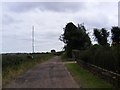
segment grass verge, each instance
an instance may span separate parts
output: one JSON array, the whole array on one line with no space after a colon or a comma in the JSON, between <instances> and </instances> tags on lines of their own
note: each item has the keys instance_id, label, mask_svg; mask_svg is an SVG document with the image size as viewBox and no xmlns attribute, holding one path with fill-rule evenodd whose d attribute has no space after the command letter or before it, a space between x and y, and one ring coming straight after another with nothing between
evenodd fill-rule
<instances>
[{"instance_id":1,"label":"grass verge","mask_svg":"<svg viewBox=\"0 0 120 90\"><path fill-rule=\"evenodd\" d=\"M109 84L105 82L96 76L95 76L87 70L84 69L77 64L73 63L69 64L65 64L65 66L66 66L68 70L71 74L75 80L81 88L111 88L113 87Z\"/></svg>"},{"instance_id":2,"label":"grass verge","mask_svg":"<svg viewBox=\"0 0 120 90\"><path fill-rule=\"evenodd\" d=\"M66 62L75 61L73 59L69 58L62 58L62 60L61 58L62 62Z\"/></svg>"},{"instance_id":3,"label":"grass verge","mask_svg":"<svg viewBox=\"0 0 120 90\"><path fill-rule=\"evenodd\" d=\"M46 61L54 56L55 55L49 54L33 54L34 59L30 58L30 55L25 54L22 54L18 55L2 55L2 87L3 87L7 84L14 80L18 77L23 74L29 69L34 66L43 62Z\"/></svg>"},{"instance_id":4,"label":"grass verge","mask_svg":"<svg viewBox=\"0 0 120 90\"><path fill-rule=\"evenodd\" d=\"M62 62L66 62L75 61L71 58L66 57L64 54L61 56L61 60Z\"/></svg>"}]
</instances>

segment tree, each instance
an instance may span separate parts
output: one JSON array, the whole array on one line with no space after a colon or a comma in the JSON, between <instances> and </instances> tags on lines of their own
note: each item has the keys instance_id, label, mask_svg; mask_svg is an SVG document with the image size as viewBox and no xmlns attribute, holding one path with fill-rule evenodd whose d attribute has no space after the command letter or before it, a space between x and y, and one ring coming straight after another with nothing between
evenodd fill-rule
<instances>
[{"instance_id":1,"label":"tree","mask_svg":"<svg viewBox=\"0 0 120 90\"><path fill-rule=\"evenodd\" d=\"M65 44L64 49L65 47L66 54L68 57L72 57L72 50L75 49L79 50L84 49L91 45L91 42L89 37L87 33L86 35L86 30L84 26L83 25L79 25L79 23L77 28L71 21L70 23L68 23L64 29L64 33L60 36L60 40L64 42Z\"/></svg>"},{"instance_id":2,"label":"tree","mask_svg":"<svg viewBox=\"0 0 120 90\"><path fill-rule=\"evenodd\" d=\"M78 23L78 30L79 36L78 34L79 38L79 47L77 47L81 50L82 48L82 50L85 49L91 45L91 43L90 38L86 32L86 30L84 26L85 25L80 24L80 26Z\"/></svg>"},{"instance_id":3,"label":"tree","mask_svg":"<svg viewBox=\"0 0 120 90\"><path fill-rule=\"evenodd\" d=\"M56 52L53 48L53 50L51 50L51 53L55 53Z\"/></svg>"},{"instance_id":4,"label":"tree","mask_svg":"<svg viewBox=\"0 0 120 90\"><path fill-rule=\"evenodd\" d=\"M114 44L119 44L120 42L120 28L118 27L112 27L111 31L112 33L112 40Z\"/></svg>"},{"instance_id":5,"label":"tree","mask_svg":"<svg viewBox=\"0 0 120 90\"><path fill-rule=\"evenodd\" d=\"M107 41L108 35L109 37L109 32L106 32L108 31L104 28L100 29L100 30L95 28L94 30L94 34L97 40L100 45L108 45Z\"/></svg>"},{"instance_id":6,"label":"tree","mask_svg":"<svg viewBox=\"0 0 120 90\"><path fill-rule=\"evenodd\" d=\"M68 23L64 29L64 35L63 33L60 37L60 40L64 42L66 44L64 48L65 48L66 54L68 57L72 57L72 50L74 41L77 41L75 40L77 35L76 36L77 32L76 34L77 28L71 21L70 23Z\"/></svg>"}]
</instances>

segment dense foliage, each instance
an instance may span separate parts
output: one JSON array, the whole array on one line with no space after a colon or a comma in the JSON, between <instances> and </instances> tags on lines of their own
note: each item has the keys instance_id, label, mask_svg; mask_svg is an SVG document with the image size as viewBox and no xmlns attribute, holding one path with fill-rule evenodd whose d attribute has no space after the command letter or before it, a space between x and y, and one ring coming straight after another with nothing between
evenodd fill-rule
<instances>
[{"instance_id":1,"label":"dense foliage","mask_svg":"<svg viewBox=\"0 0 120 90\"><path fill-rule=\"evenodd\" d=\"M111 31L112 33L112 38L113 44L120 44L120 28L118 27L112 27Z\"/></svg>"},{"instance_id":2,"label":"dense foliage","mask_svg":"<svg viewBox=\"0 0 120 90\"><path fill-rule=\"evenodd\" d=\"M18 66L21 66L22 64L29 63L29 62L32 63L36 63L42 60L40 59L43 58L43 59L48 56L50 56L50 54L32 54L34 55L28 54L12 54L14 55L10 54L12 55L7 54L6 55L2 55L2 65L3 73L5 69L10 68L14 68L16 70Z\"/></svg>"},{"instance_id":3,"label":"dense foliage","mask_svg":"<svg viewBox=\"0 0 120 90\"><path fill-rule=\"evenodd\" d=\"M78 27L76 26L71 22L69 23L68 23L64 29L64 33L60 36L60 40L64 42L65 44L65 48L64 46L66 54L68 57L72 57L72 50L74 49L83 50L90 46L91 44L90 38L89 37L87 33L86 35L86 30L84 26L81 24L80 26L78 23Z\"/></svg>"},{"instance_id":4,"label":"dense foliage","mask_svg":"<svg viewBox=\"0 0 120 90\"><path fill-rule=\"evenodd\" d=\"M109 36L109 32L107 32L107 30L103 28L101 30L97 29L94 29L94 34L97 40L100 45L107 45L108 44L107 41L107 37Z\"/></svg>"},{"instance_id":5,"label":"dense foliage","mask_svg":"<svg viewBox=\"0 0 120 90\"><path fill-rule=\"evenodd\" d=\"M99 45L94 45L89 48L89 49L82 51L79 52L79 59L85 61L86 63L90 63L103 68L117 73L120 73L120 57L119 59L120 54L118 50L120 50L120 48L118 47L111 46L113 47L111 47Z\"/></svg>"}]
</instances>

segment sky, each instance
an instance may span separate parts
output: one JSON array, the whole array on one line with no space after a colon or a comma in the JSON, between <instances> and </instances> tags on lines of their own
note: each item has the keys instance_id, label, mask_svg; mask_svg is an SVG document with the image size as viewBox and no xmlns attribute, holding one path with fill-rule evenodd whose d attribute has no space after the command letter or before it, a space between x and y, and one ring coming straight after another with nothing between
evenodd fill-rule
<instances>
[{"instance_id":1,"label":"sky","mask_svg":"<svg viewBox=\"0 0 120 90\"><path fill-rule=\"evenodd\" d=\"M35 50L35 52L50 52L51 49L56 49L54 50L59 51L63 50L64 44L64 43L59 40L59 36L64 33L63 29L66 25L67 23L72 22L77 26L77 24L85 23L84 24L91 39L92 43L96 43L94 39L92 31L93 31L93 28L97 28L102 29L100 28L105 28L108 30L110 30L112 26L117 26L118 24L118 4L117 0L113 2L2 2L2 42L0 42L2 46L2 48L1 52L4 53L31 53L32 51L32 26L34 26Z\"/></svg>"}]
</instances>

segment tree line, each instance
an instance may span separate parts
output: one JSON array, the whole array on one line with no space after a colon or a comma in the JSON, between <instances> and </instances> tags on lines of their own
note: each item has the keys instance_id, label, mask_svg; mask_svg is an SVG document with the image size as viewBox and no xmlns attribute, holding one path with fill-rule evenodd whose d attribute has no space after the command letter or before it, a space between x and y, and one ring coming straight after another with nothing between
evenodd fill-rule
<instances>
[{"instance_id":1,"label":"tree line","mask_svg":"<svg viewBox=\"0 0 120 90\"><path fill-rule=\"evenodd\" d=\"M78 24L78 26L76 26L71 22L67 23L67 24L64 29L64 33L60 36L60 40L64 42L65 44L64 48L66 52L66 54L68 57L72 57L72 53L71 53L73 49L82 50L84 50L91 46L92 44L89 36L87 32L86 34L86 29L84 25L82 24ZM108 42L109 33L108 30L107 30L104 28L100 29L94 28L94 33L93 33L99 45L105 46L106 45L110 46L110 44ZM111 31L112 35L111 39L112 41L112 45L119 45L120 43L120 28L116 26L115 26L113 27L112 27Z\"/></svg>"}]
</instances>

